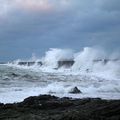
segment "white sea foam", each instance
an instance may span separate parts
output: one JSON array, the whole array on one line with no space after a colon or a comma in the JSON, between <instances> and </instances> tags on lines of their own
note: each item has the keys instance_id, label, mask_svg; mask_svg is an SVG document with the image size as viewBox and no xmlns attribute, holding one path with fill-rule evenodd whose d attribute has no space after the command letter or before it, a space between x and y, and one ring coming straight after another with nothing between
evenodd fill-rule
<instances>
[{"instance_id":1,"label":"white sea foam","mask_svg":"<svg viewBox=\"0 0 120 120\"><path fill-rule=\"evenodd\" d=\"M22 65L18 65L19 61L20 62L24 60L17 60L12 63L8 63L6 70L4 70L4 75L1 73L5 80L0 81L1 85L0 92L1 90L0 97L1 95L0 101L5 103L10 102L21 101L25 98L29 96L32 96L42 94L52 94L60 97L64 97L64 96L76 98L91 97L100 97L104 99L120 99L120 62L119 55L114 53L110 54L106 53L104 50L93 48L87 47L82 50L82 51L75 53L71 50L67 49L51 49L48 51L46 53L42 58L32 57L32 59L26 61L35 61L37 63L33 65L32 66ZM74 60L75 62L72 67L67 68L63 66L58 69L54 69L57 68L57 62L60 61L65 61L63 60L67 61ZM69 91L76 86L82 91L82 94L76 94L78 95L70 94ZM37 64L38 61L42 61L43 65L41 66ZM11 77L9 74L9 71L16 74L18 75L11 74ZM2 87L4 82L5 85L6 83L5 87ZM6 78L10 80L8 82ZM107 62L104 60L108 60ZM13 97L14 95L14 99L12 99Z\"/></svg>"},{"instance_id":2,"label":"white sea foam","mask_svg":"<svg viewBox=\"0 0 120 120\"><path fill-rule=\"evenodd\" d=\"M47 67L56 68L57 66L57 61L62 60L69 60L74 59L74 55L72 50L66 49L52 49L54 48L50 49L50 50L46 52L45 57L43 59L43 64Z\"/></svg>"},{"instance_id":3,"label":"white sea foam","mask_svg":"<svg viewBox=\"0 0 120 120\"><path fill-rule=\"evenodd\" d=\"M98 86L94 84L98 84L93 82L93 85L91 82L91 84L89 83L90 81L85 81L81 83L80 83L76 81L70 82L66 81L68 82L54 82L45 86L27 86L26 84L26 87L18 87L4 88L2 92L0 94L0 102L7 103L11 103L21 101L27 97L32 96L34 96L42 94L49 94L54 95L60 97L70 97L77 98L92 97L94 98L99 97L105 99L120 99L120 84L118 85L107 83L107 82L100 85L100 83ZM70 94L69 92L72 88L76 86L82 91L82 94ZM86 82L86 84L84 83Z\"/></svg>"},{"instance_id":4,"label":"white sea foam","mask_svg":"<svg viewBox=\"0 0 120 120\"><path fill-rule=\"evenodd\" d=\"M61 72L76 73L81 73L79 74L86 73L94 74L96 75L107 78L120 78L120 59L119 55L114 53L110 54L108 54L103 50L89 47L85 47L83 50L77 53L74 53L73 50L65 49L51 49L45 53L45 57L44 55L41 59L37 59L35 56L31 59L26 61L34 61L37 63L38 61L42 61L43 65L41 67L36 64L35 64L31 66L24 65L20 66L17 64L20 62L25 60L18 60L14 61L14 64L9 63L9 65L14 66L21 68L28 69L41 70L44 72ZM56 70L53 68L57 68L57 61L63 61L61 60L66 61L74 60L75 62L72 67L65 69L64 66ZM104 64L105 60L109 60L106 63L105 62Z\"/></svg>"}]
</instances>

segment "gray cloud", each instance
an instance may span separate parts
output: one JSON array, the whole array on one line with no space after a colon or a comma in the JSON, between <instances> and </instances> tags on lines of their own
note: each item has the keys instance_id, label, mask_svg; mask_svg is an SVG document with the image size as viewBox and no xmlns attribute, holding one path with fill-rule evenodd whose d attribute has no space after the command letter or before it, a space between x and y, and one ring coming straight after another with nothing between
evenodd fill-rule
<instances>
[{"instance_id":1,"label":"gray cloud","mask_svg":"<svg viewBox=\"0 0 120 120\"><path fill-rule=\"evenodd\" d=\"M99 4L101 8L101 9L109 11L109 12L114 11L120 11L120 1L118 0L105 0L99 3Z\"/></svg>"},{"instance_id":2,"label":"gray cloud","mask_svg":"<svg viewBox=\"0 0 120 120\"><path fill-rule=\"evenodd\" d=\"M23 5L27 5L23 7L22 4L17 4L18 0L13 0L8 2L8 0L4 0L4 2L1 2L0 7L1 11L0 16L0 52L1 60L6 60L19 58L19 57L23 58L28 57L34 52L40 55L42 55L47 49L51 47L72 48L78 50L85 46L90 46L99 45L104 47L110 50L119 49L120 42L119 37L120 39L120 4L119 0L80 0L82 1L77 0L71 1L73 0L62 0L61 3L56 0L44 0L47 2L45 3L41 6L46 8L38 9L41 5L37 6L38 8L34 10L34 8L37 4L37 0L36 3L32 3L33 6L28 6L27 2ZM6 5L6 9L4 8ZM27 1L33 1L29 0ZM43 0L38 0L41 1Z\"/></svg>"}]
</instances>

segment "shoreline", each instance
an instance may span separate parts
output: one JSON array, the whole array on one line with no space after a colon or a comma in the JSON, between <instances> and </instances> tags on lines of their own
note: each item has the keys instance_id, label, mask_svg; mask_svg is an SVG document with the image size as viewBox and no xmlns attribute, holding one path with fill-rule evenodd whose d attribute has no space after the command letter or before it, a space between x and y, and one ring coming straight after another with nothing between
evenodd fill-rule
<instances>
[{"instance_id":1,"label":"shoreline","mask_svg":"<svg viewBox=\"0 0 120 120\"><path fill-rule=\"evenodd\" d=\"M47 95L42 95L38 96L34 96L26 98L23 102L21 102L10 104L6 104L0 103L0 119L3 120L119 120L120 118L120 100L103 100L99 98L91 98L75 99L64 97L65 98L60 98L55 96Z\"/></svg>"}]
</instances>

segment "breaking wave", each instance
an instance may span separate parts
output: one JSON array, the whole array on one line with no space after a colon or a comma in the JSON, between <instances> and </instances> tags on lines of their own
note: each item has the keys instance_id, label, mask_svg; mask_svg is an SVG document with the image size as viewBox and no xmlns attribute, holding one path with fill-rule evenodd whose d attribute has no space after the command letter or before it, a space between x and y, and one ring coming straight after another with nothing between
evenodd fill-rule
<instances>
[{"instance_id":1,"label":"breaking wave","mask_svg":"<svg viewBox=\"0 0 120 120\"><path fill-rule=\"evenodd\" d=\"M80 51L81 52L76 52L72 50L68 49L51 49L45 53L45 56L38 58L33 55L33 57L28 60L16 60L12 62L10 62L6 64L0 64L0 102L8 103L21 101L25 98L31 96L42 94L50 94L55 95L61 97L71 97L75 98L94 97L92 98L99 97L105 99L120 99L120 59L119 54L109 54L104 51L104 50L93 48L87 47ZM70 90L76 87L83 93L79 94L72 94L71 95ZM14 95L14 100L13 98Z\"/></svg>"},{"instance_id":2,"label":"breaking wave","mask_svg":"<svg viewBox=\"0 0 120 120\"><path fill-rule=\"evenodd\" d=\"M55 48L51 49L45 53L45 56L39 59L38 60L35 56L30 59L26 61L24 60L17 60L11 63L8 63L8 65L10 65L22 68L31 68L35 70L41 70L44 72L63 72L77 74L86 74L84 73L91 74L95 74L95 75L107 78L120 78L120 59L119 54L109 54L107 53L103 50L89 47L85 47L84 49L79 52L75 53L73 50L67 49L59 49Z\"/></svg>"}]
</instances>

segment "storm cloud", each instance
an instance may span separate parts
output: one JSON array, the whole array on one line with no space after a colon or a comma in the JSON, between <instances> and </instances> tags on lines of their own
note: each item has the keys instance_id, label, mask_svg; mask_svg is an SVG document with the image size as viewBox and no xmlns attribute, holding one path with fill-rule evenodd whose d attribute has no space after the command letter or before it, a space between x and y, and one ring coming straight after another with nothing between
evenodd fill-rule
<instances>
[{"instance_id":1,"label":"storm cloud","mask_svg":"<svg viewBox=\"0 0 120 120\"><path fill-rule=\"evenodd\" d=\"M118 0L60 0L5 0L1 0L0 3L0 60L2 61L7 60L11 60L19 58L25 58L30 57L32 53L36 53L38 56L42 56L47 49L52 48L71 48L76 50L80 50L82 48L86 46L100 46L110 51L116 50L120 50L119 44L120 45L120 1Z\"/></svg>"}]
</instances>

